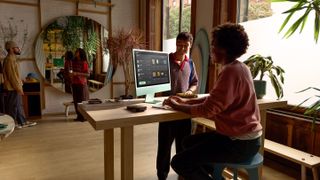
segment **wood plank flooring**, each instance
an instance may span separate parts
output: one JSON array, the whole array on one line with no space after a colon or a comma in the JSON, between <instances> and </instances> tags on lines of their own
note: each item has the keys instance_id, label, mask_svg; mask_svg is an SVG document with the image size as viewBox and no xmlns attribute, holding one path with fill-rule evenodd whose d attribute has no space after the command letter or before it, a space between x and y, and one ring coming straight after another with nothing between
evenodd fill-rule
<instances>
[{"instance_id":1,"label":"wood plank flooring","mask_svg":"<svg viewBox=\"0 0 320 180\"><path fill-rule=\"evenodd\" d=\"M88 122L74 122L70 119L66 119L63 114L59 115L46 115L39 121L37 126L21 129L16 129L10 136L0 143L0 179L3 180L102 180L104 176L103 159L103 132L94 130ZM156 180L155 162L157 145L157 131L158 123L135 126L134 131L134 174L135 180ZM281 172L266 166L263 166L263 179L268 180L278 179L285 180L291 180L296 179ZM115 175L116 179L120 179L120 170L119 148L120 132L118 128L115 131L115 141L118 145L115 147L116 161ZM177 180L176 174L171 169L168 180ZM74 118L73 114L68 118Z\"/></svg>"}]
</instances>

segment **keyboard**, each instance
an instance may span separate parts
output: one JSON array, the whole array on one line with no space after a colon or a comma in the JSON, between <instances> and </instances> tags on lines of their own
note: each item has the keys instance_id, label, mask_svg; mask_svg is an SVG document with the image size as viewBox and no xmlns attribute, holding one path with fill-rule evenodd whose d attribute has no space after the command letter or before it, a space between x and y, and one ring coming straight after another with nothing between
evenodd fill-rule
<instances>
[{"instance_id":1,"label":"keyboard","mask_svg":"<svg viewBox=\"0 0 320 180\"><path fill-rule=\"evenodd\" d=\"M167 109L172 109L170 106L166 105L162 105L162 102L154 104L151 106L154 108L164 109L169 110Z\"/></svg>"}]
</instances>

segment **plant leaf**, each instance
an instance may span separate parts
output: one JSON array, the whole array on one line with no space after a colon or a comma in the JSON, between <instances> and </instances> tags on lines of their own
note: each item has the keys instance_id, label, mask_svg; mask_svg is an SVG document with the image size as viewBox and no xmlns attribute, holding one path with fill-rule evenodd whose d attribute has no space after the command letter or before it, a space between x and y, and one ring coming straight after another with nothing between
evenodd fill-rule
<instances>
[{"instance_id":1,"label":"plant leaf","mask_svg":"<svg viewBox=\"0 0 320 180\"><path fill-rule=\"evenodd\" d=\"M300 33L301 33L308 19L308 16L311 10L311 5L309 5L308 8L307 12L306 10L306 15L303 20L300 28Z\"/></svg>"},{"instance_id":2,"label":"plant leaf","mask_svg":"<svg viewBox=\"0 0 320 180\"><path fill-rule=\"evenodd\" d=\"M308 107L304 114L307 115L312 115L316 113L317 113L317 112L320 108L320 100L318 100L318 101L314 103Z\"/></svg>"},{"instance_id":3,"label":"plant leaf","mask_svg":"<svg viewBox=\"0 0 320 180\"><path fill-rule=\"evenodd\" d=\"M269 75L271 82L271 83L273 86L275 91L278 98L279 99L281 99L283 96L283 89L281 85L276 77L272 72L273 71L269 71Z\"/></svg>"},{"instance_id":4,"label":"plant leaf","mask_svg":"<svg viewBox=\"0 0 320 180\"><path fill-rule=\"evenodd\" d=\"M296 11L294 11L290 12L290 13L286 18L282 24L278 32L280 33L287 24L291 18L292 16L295 12ZM296 4L290 9L294 9L300 6L302 6L302 4L304 3L300 2Z\"/></svg>"},{"instance_id":5,"label":"plant leaf","mask_svg":"<svg viewBox=\"0 0 320 180\"><path fill-rule=\"evenodd\" d=\"M316 10L315 12L315 16L314 29L314 39L316 42L317 43L319 35L319 14Z\"/></svg>"},{"instance_id":6,"label":"plant leaf","mask_svg":"<svg viewBox=\"0 0 320 180\"><path fill-rule=\"evenodd\" d=\"M310 89L314 89L315 90L320 91L320 89L315 87L310 87L306 88L295 93L300 93L306 91Z\"/></svg>"},{"instance_id":7,"label":"plant leaf","mask_svg":"<svg viewBox=\"0 0 320 180\"><path fill-rule=\"evenodd\" d=\"M306 11L305 14L300 17L288 30L285 34L284 36L287 38L291 36L297 29L307 16L308 15L308 11Z\"/></svg>"}]
</instances>

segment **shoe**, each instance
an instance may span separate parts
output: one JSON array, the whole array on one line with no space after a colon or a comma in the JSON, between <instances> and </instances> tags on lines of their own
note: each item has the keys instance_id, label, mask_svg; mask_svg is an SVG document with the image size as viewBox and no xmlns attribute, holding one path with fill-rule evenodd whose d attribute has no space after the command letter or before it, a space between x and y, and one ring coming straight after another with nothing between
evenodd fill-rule
<instances>
[{"instance_id":1,"label":"shoe","mask_svg":"<svg viewBox=\"0 0 320 180\"><path fill-rule=\"evenodd\" d=\"M24 128L23 127L22 125L18 124L17 125L16 123L15 128L20 129Z\"/></svg>"},{"instance_id":2,"label":"shoe","mask_svg":"<svg viewBox=\"0 0 320 180\"><path fill-rule=\"evenodd\" d=\"M74 121L81 122L85 122L85 120L76 118L75 120L74 118Z\"/></svg>"},{"instance_id":3,"label":"shoe","mask_svg":"<svg viewBox=\"0 0 320 180\"><path fill-rule=\"evenodd\" d=\"M81 118L77 118L75 119L74 120L74 121L83 122L87 121L86 120Z\"/></svg>"},{"instance_id":4,"label":"shoe","mask_svg":"<svg viewBox=\"0 0 320 180\"><path fill-rule=\"evenodd\" d=\"M36 122L26 121L23 126L24 128L24 126L27 127L31 127L37 125L37 123Z\"/></svg>"}]
</instances>

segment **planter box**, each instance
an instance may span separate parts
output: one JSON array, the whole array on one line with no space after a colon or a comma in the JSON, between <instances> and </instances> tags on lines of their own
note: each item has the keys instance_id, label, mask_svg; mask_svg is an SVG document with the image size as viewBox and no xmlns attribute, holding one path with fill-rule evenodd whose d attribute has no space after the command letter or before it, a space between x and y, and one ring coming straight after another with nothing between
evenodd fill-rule
<instances>
[{"instance_id":1,"label":"planter box","mask_svg":"<svg viewBox=\"0 0 320 180\"><path fill-rule=\"evenodd\" d=\"M316 123L315 128L314 134L311 129L312 125L312 120L307 118L303 114L299 113L294 113L286 111L280 110L271 110L267 112L266 131L266 138L271 140L288 146L306 152L319 156L320 156L320 140L320 126L319 122Z\"/></svg>"}]
</instances>

